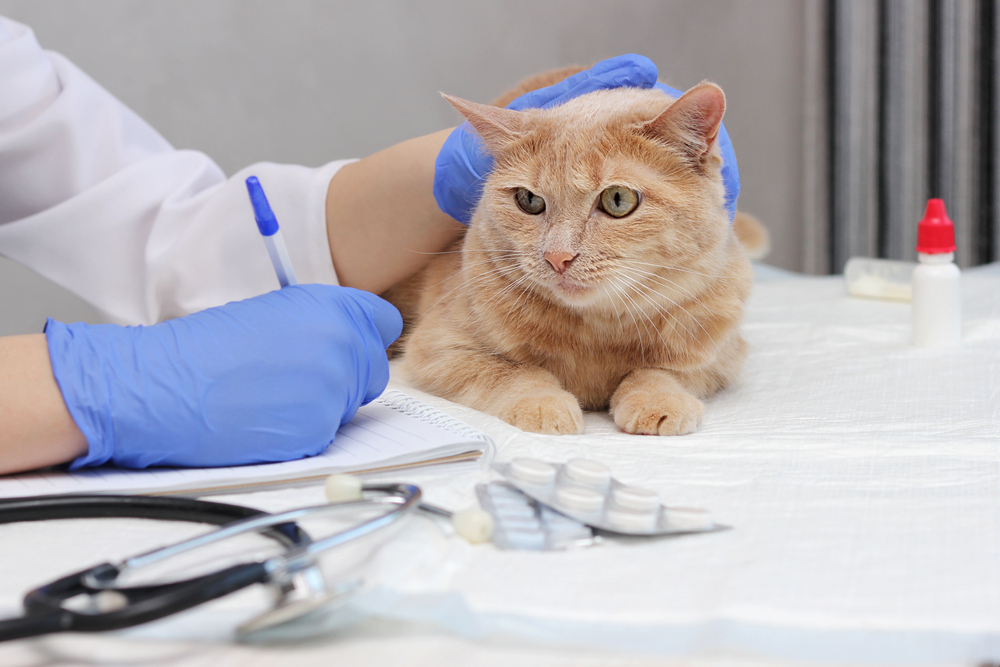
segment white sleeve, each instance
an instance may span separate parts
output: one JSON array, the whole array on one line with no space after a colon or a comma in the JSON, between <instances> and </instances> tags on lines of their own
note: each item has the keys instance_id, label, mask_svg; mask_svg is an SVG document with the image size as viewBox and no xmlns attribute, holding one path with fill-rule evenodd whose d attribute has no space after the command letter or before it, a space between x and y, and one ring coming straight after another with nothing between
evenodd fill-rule
<instances>
[{"instance_id":1,"label":"white sleeve","mask_svg":"<svg viewBox=\"0 0 1000 667\"><path fill-rule=\"evenodd\" d=\"M58 54L41 50L30 28L0 17L0 253L29 267L88 300L118 322L146 324L277 289L278 283L253 217L245 185L246 176L257 175L280 223L299 282L337 284L325 224L325 196L331 178L346 160L315 168L267 163L254 164L228 179L217 165L201 152L174 149L165 139L87 75Z\"/></svg>"}]
</instances>

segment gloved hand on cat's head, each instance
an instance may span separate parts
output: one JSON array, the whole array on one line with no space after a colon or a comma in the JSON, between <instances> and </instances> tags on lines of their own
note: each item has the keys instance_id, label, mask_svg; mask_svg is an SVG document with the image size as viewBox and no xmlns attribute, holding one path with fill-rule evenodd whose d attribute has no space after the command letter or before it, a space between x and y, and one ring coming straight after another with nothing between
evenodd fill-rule
<instances>
[{"instance_id":1,"label":"gloved hand on cat's head","mask_svg":"<svg viewBox=\"0 0 1000 667\"><path fill-rule=\"evenodd\" d=\"M437 158L435 168L434 195L440 209L460 222L467 225L481 196L484 179L493 166L493 159L485 150L481 141L469 123L465 122L454 130L446 140ZM599 62L591 68L577 73L551 86L529 92L512 101L507 107L516 110L551 107L581 95L603 89L622 87L658 88L675 97L680 97L681 92L657 82L657 69L654 63L646 57L635 54L627 54ZM726 205L731 220L735 212L740 186L740 181L735 155L727 132L723 124L719 133L719 144L724 163L722 173L726 191Z\"/></svg>"},{"instance_id":2,"label":"gloved hand on cat's head","mask_svg":"<svg viewBox=\"0 0 1000 667\"><path fill-rule=\"evenodd\" d=\"M740 188L740 179L736 157L730 138L724 124L719 127L718 144L723 163L721 171L726 193L725 203L731 223L734 219ZM683 92L661 83L656 83L655 87L676 98L681 98Z\"/></svg>"},{"instance_id":3,"label":"gloved hand on cat's head","mask_svg":"<svg viewBox=\"0 0 1000 667\"><path fill-rule=\"evenodd\" d=\"M150 326L132 327L60 323L50 319L45 330L55 378L72 417L88 441L89 452L72 463L73 468L111 463L124 467L143 468L154 465L210 467L290 460L320 454L330 443L340 426L352 418L359 406L379 396L390 378L385 348L399 336L403 324L399 312L387 302L367 292L344 287L314 284L289 287Z\"/></svg>"}]
</instances>

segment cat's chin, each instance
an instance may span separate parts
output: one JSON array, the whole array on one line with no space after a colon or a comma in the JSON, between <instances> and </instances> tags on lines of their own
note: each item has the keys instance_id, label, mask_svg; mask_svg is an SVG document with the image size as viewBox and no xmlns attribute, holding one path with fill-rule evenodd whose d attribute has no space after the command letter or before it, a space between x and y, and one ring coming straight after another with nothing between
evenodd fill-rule
<instances>
[{"instance_id":1,"label":"cat's chin","mask_svg":"<svg viewBox=\"0 0 1000 667\"><path fill-rule=\"evenodd\" d=\"M584 285L563 277L549 283L549 288L553 295L560 301L567 305L577 307L590 305L596 301L600 292L591 286Z\"/></svg>"}]
</instances>

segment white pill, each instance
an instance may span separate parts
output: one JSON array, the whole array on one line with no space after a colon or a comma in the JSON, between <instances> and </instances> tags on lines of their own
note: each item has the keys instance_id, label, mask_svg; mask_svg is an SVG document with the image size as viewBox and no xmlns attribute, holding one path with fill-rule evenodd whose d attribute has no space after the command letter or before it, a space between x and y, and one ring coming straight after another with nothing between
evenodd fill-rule
<instances>
[{"instance_id":1,"label":"white pill","mask_svg":"<svg viewBox=\"0 0 1000 667\"><path fill-rule=\"evenodd\" d=\"M511 476L523 482L542 485L550 483L555 479L556 473L556 468L552 465L537 459L527 458L517 458L510 464L509 471Z\"/></svg>"},{"instance_id":2,"label":"white pill","mask_svg":"<svg viewBox=\"0 0 1000 667\"><path fill-rule=\"evenodd\" d=\"M615 504L621 508L641 512L648 512L657 508L660 503L658 494L652 491L638 487L626 486L621 486L614 489L612 496Z\"/></svg>"},{"instance_id":3,"label":"white pill","mask_svg":"<svg viewBox=\"0 0 1000 667\"><path fill-rule=\"evenodd\" d=\"M605 517L610 525L617 529L628 532L635 531L647 531L652 530L656 527L657 513L653 512L638 512L616 508L610 508L605 512Z\"/></svg>"},{"instance_id":4,"label":"white pill","mask_svg":"<svg viewBox=\"0 0 1000 667\"><path fill-rule=\"evenodd\" d=\"M458 535L473 544L488 542L492 536L494 528L493 516L478 507L453 513L451 521Z\"/></svg>"},{"instance_id":5,"label":"white pill","mask_svg":"<svg viewBox=\"0 0 1000 667\"><path fill-rule=\"evenodd\" d=\"M593 489L579 486L562 486L557 491L556 495L558 503L565 508L587 512L591 512L600 509L603 504L604 498L603 494Z\"/></svg>"},{"instance_id":6,"label":"white pill","mask_svg":"<svg viewBox=\"0 0 1000 667\"><path fill-rule=\"evenodd\" d=\"M668 508L665 512L667 524L672 528L683 530L706 530L715 526L710 512L702 509L686 508Z\"/></svg>"},{"instance_id":7,"label":"white pill","mask_svg":"<svg viewBox=\"0 0 1000 667\"><path fill-rule=\"evenodd\" d=\"M352 475L344 474L333 474L328 477L325 484L325 495L329 503L338 503L362 499L362 483L361 479Z\"/></svg>"},{"instance_id":8,"label":"white pill","mask_svg":"<svg viewBox=\"0 0 1000 667\"><path fill-rule=\"evenodd\" d=\"M128 598L123 593L113 590L103 590L94 595L92 599L98 613L111 613L126 608L129 604Z\"/></svg>"},{"instance_id":9,"label":"white pill","mask_svg":"<svg viewBox=\"0 0 1000 667\"><path fill-rule=\"evenodd\" d=\"M601 486L605 484L610 480L611 474L608 467L598 462L587 459L573 459L567 462L565 469L567 477L575 482L589 486Z\"/></svg>"}]
</instances>

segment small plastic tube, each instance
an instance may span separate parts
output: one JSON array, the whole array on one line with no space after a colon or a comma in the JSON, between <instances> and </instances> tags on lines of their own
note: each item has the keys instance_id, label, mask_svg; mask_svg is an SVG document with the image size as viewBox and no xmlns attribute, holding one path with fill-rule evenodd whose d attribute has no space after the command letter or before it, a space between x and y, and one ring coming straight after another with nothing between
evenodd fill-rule
<instances>
[{"instance_id":1,"label":"small plastic tube","mask_svg":"<svg viewBox=\"0 0 1000 667\"><path fill-rule=\"evenodd\" d=\"M851 296L886 300L911 301L911 277L916 264L911 262L860 257L852 257L847 262L844 269L844 276L847 289Z\"/></svg>"},{"instance_id":2,"label":"small plastic tube","mask_svg":"<svg viewBox=\"0 0 1000 667\"><path fill-rule=\"evenodd\" d=\"M923 347L959 345L961 337L961 284L960 270L953 261L953 253L939 254L927 254L919 253L920 264L914 272L913 282L914 286L912 323L913 345Z\"/></svg>"},{"instance_id":3,"label":"small plastic tube","mask_svg":"<svg viewBox=\"0 0 1000 667\"><path fill-rule=\"evenodd\" d=\"M914 346L944 346L959 345L961 338L961 283L960 270L954 262L955 247L953 222L947 216L944 202L940 199L929 199L923 219L919 222L917 251L919 262L912 275L913 293L912 326Z\"/></svg>"}]
</instances>

